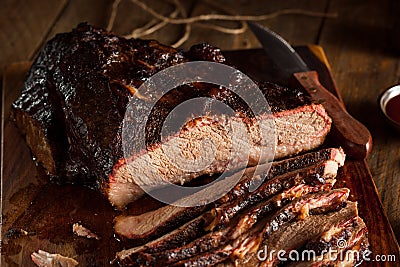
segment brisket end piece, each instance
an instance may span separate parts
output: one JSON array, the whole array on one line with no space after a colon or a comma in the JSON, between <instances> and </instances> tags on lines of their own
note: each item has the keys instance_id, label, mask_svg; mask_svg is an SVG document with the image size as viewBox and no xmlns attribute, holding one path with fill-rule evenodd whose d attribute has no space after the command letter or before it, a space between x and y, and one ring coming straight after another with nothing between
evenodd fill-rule
<instances>
[{"instance_id":1,"label":"brisket end piece","mask_svg":"<svg viewBox=\"0 0 400 267\"><path fill-rule=\"evenodd\" d=\"M53 106L52 102L49 88L50 84L50 79L49 68L52 64L52 58L55 51L55 46L49 43L36 59L28 73L25 81L23 85L21 96L12 104L12 118L15 122L23 135L34 156L43 166L50 176L55 176L63 169L64 161L63 152L67 150L67 145L65 131L61 111L57 106Z\"/></svg>"},{"instance_id":2,"label":"brisket end piece","mask_svg":"<svg viewBox=\"0 0 400 267\"><path fill-rule=\"evenodd\" d=\"M50 174L61 176L63 181L67 180L97 187L104 182L110 173L114 164L123 156L121 146L121 128L126 104L131 95L139 95L135 90L144 80L160 70L175 64L187 61L180 51L151 40L124 39L103 30L83 23L71 32L59 34L49 41L32 66L22 90L22 95L13 105L13 116L18 126L25 135L27 143L34 155Z\"/></svg>"},{"instance_id":3,"label":"brisket end piece","mask_svg":"<svg viewBox=\"0 0 400 267\"><path fill-rule=\"evenodd\" d=\"M69 156L66 163L67 176L76 177L85 177L85 183L102 185L116 162L123 157L121 146L121 130L126 107L129 97L138 95L136 88L147 78L162 69L186 61L181 52L153 41L126 39L118 37L101 29L97 29L87 25L83 25L55 40L62 49L55 57L56 62L54 67L51 71L58 102L62 109L69 147Z\"/></svg>"}]
</instances>

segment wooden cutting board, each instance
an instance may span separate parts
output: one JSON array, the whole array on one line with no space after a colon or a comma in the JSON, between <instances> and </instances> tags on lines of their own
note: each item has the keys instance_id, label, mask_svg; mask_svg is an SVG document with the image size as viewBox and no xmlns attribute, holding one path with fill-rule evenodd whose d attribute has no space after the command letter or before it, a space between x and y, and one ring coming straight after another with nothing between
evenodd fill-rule
<instances>
[{"instance_id":1,"label":"wooden cutting board","mask_svg":"<svg viewBox=\"0 0 400 267\"><path fill-rule=\"evenodd\" d=\"M83 266L109 266L116 252L128 245L118 241L113 235L112 224L114 216L119 215L111 207L105 197L94 191L77 186L60 186L50 183L42 169L36 166L21 134L9 119L11 103L18 97L26 73L30 66L29 61L10 65L5 72L3 82L2 136L3 140L2 163L1 168L3 180L2 187L3 221L1 266L34 266L30 258L31 253L40 249L53 253L58 253L75 258ZM365 221L369 230L369 238L373 254L371 259L376 255L394 255L399 262L399 247L384 211L371 175L365 160L347 160L345 165L339 172L337 186L348 187L351 191L350 199L358 202L360 215ZM281 79L262 49L225 52L229 62L248 75L257 79L284 83ZM332 78L322 49L317 46L304 46L296 48L308 65L319 72L322 84L341 99L340 95ZM72 223L80 223L99 235L102 239L96 240L77 237L72 234ZM132 205L138 214L161 205L148 197ZM396 266L394 262L373 262L363 263L363 266Z\"/></svg>"}]
</instances>

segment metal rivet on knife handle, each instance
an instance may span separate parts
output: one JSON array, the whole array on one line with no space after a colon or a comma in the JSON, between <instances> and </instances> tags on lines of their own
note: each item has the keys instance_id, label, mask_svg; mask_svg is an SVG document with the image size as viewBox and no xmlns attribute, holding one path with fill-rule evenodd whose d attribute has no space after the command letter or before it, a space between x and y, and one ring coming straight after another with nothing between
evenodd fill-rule
<instances>
[{"instance_id":1,"label":"metal rivet on knife handle","mask_svg":"<svg viewBox=\"0 0 400 267\"><path fill-rule=\"evenodd\" d=\"M317 88L315 87L311 87L310 90L311 92L315 93L317 90Z\"/></svg>"}]
</instances>

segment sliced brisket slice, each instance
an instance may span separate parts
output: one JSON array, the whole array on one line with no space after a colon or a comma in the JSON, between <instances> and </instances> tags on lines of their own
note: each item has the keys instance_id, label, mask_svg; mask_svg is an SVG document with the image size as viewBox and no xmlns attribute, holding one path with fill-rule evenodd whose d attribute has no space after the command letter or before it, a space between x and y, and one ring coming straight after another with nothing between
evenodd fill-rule
<instances>
[{"instance_id":1,"label":"sliced brisket slice","mask_svg":"<svg viewBox=\"0 0 400 267\"><path fill-rule=\"evenodd\" d=\"M240 228L240 216L236 217L226 228L205 235L187 244L180 247L151 254L141 252L127 256L122 258L117 254L120 264L138 266L142 265L149 266L167 266L175 262L186 260L200 254L215 250L222 246L226 246L222 249L229 254L236 254L238 250L242 250L241 246L244 244L252 244L252 247L257 247L263 238L278 230L282 226L298 217L301 218L308 215L311 212L322 212L328 210L336 209L347 199L348 193L348 189L338 189L327 192L313 193L294 200L278 211L265 217L267 213L257 213L251 208L244 214L256 214L260 217L253 216L253 223L259 223L255 231L253 228L245 234L235 240L234 234L236 230ZM279 197L265 201L265 206L270 206L270 211L275 210L285 202ZM231 245L230 242L235 242L235 245ZM258 209L257 205L254 209Z\"/></svg>"},{"instance_id":2,"label":"sliced brisket slice","mask_svg":"<svg viewBox=\"0 0 400 267\"><path fill-rule=\"evenodd\" d=\"M227 225L234 216L243 210L271 196L282 192L283 190L298 186L301 186L305 184L313 186L318 185L326 185L326 188L330 188L335 181L334 180L337 174L338 166L336 162L329 160L328 161L296 171L290 172L276 177L263 183L254 191L249 194L245 194L243 198L239 198L236 200L232 200L221 206L214 208L209 212L205 214L207 229L210 230L222 228Z\"/></svg>"},{"instance_id":3,"label":"sliced brisket slice","mask_svg":"<svg viewBox=\"0 0 400 267\"><path fill-rule=\"evenodd\" d=\"M144 194L143 186L160 186L167 183L183 184L203 175L210 175L225 172L230 163L228 171L235 171L246 167L264 163L272 160L271 155L266 151L268 143L275 142L275 158L280 158L316 148L321 145L330 129L330 119L321 105L310 104L294 110L283 111L273 115L275 126L276 140L260 140L260 133L259 128L263 124L270 125L270 115L261 116L250 123L256 126L248 127L248 131L240 131L240 140L250 139L248 144L233 145L231 137L236 130L244 123L248 124L249 118L243 120L235 117L218 116L196 118L169 140L161 145L156 145L146 152L121 161L115 167L109 179L108 197L111 203L118 207L122 207L138 198ZM176 162L170 161L168 154L174 151L176 155L184 154L186 158ZM211 162L204 168L197 170L196 165L200 158L202 162ZM237 149L234 161L230 162L232 149ZM210 139L212 141L207 143L211 147L205 147L203 140ZM216 153L202 153L206 151L213 151L214 145ZM189 165L193 162L192 166L183 168L179 166ZM270 87L269 90L274 90L278 87Z\"/></svg>"},{"instance_id":4,"label":"sliced brisket slice","mask_svg":"<svg viewBox=\"0 0 400 267\"><path fill-rule=\"evenodd\" d=\"M274 265L279 262L276 259L276 253L280 250L289 252L290 250L299 248L305 244L308 241L316 237L333 226L338 224L338 222L346 222L357 217L357 206L355 202L346 201L346 205L338 211L335 210L320 214L311 215L302 220L297 220L280 228L269 236L265 237L257 248L245 248L248 244L244 244L242 251L246 250L248 253L244 255L237 255L233 256L221 263L215 265L219 267L232 267L236 266L247 267L265 266ZM270 254L272 250L276 251L275 253Z\"/></svg>"},{"instance_id":5,"label":"sliced brisket slice","mask_svg":"<svg viewBox=\"0 0 400 267\"><path fill-rule=\"evenodd\" d=\"M255 192L249 198L249 187L254 179L257 179L254 166L247 168L239 182L235 187L224 196L213 204L217 206L205 216L209 222L208 230L212 230L215 226L222 226L228 223L229 219L241 210L274 193L302 183L312 182L312 184L325 183L327 179L335 178L338 167L343 165L345 156L342 149L331 148L320 150L284 160L273 162L268 172L258 175L264 180L264 184ZM116 233L123 237L133 239L137 239L145 242L161 235L181 225L200 214L211 205L197 207L167 206L136 216L120 216L116 218L114 229ZM278 176L283 176L271 182L269 181ZM217 184L224 184L223 180ZM179 202L185 202L185 198ZM314 182L310 177L315 178ZM228 202L232 204L223 204Z\"/></svg>"},{"instance_id":6,"label":"sliced brisket slice","mask_svg":"<svg viewBox=\"0 0 400 267\"><path fill-rule=\"evenodd\" d=\"M270 201L276 205L267 205L262 202L253 206L248 211L241 215L239 220L235 227L231 229L229 235L230 239L235 239L246 233L248 231L258 222L259 218L265 217L273 210L278 208L291 200L294 200L300 197L309 193L324 192L331 190L333 185L328 183L323 185L313 186L301 184L287 190L270 200Z\"/></svg>"},{"instance_id":7,"label":"sliced brisket slice","mask_svg":"<svg viewBox=\"0 0 400 267\"><path fill-rule=\"evenodd\" d=\"M323 162L328 160L332 160L338 163L339 167L342 167L344 164L346 156L342 148L325 148L310 152L278 161L274 161L271 166L269 173L269 175L275 176L279 175L299 169L300 169Z\"/></svg>"},{"instance_id":8,"label":"sliced brisket slice","mask_svg":"<svg viewBox=\"0 0 400 267\"><path fill-rule=\"evenodd\" d=\"M207 207L205 206L189 207L191 208L168 205L160 208L159 209L142 214L133 216L119 216L115 218L114 225L114 230L119 236L130 239L135 239L142 242L150 240L160 236L200 215Z\"/></svg>"},{"instance_id":9,"label":"sliced brisket slice","mask_svg":"<svg viewBox=\"0 0 400 267\"><path fill-rule=\"evenodd\" d=\"M347 221L341 222L333 226L327 231L322 233L321 235L314 239L309 241L305 246L305 249L315 251L317 255L321 255L325 251L338 248L338 245L341 246L340 240L344 240L346 241L345 245L350 247L357 241L361 238L358 234L359 233L366 231L366 226L362 219L358 216ZM344 249L347 247L342 247L340 248Z\"/></svg>"},{"instance_id":10,"label":"sliced brisket slice","mask_svg":"<svg viewBox=\"0 0 400 267\"><path fill-rule=\"evenodd\" d=\"M341 148L327 148L282 160L273 162L268 170L265 173L262 168L259 168L260 173L255 173L256 167L248 167L240 178L239 182L235 185L233 189L220 199L218 202L224 202L235 201L239 198L245 198L250 190L250 186L259 180L263 180L266 183L275 177L287 175L292 175L295 173L307 173L303 171L309 167L313 167L321 178L327 178L336 176L337 166L343 166L346 156ZM236 175L241 175L239 174L234 174L234 179L237 179ZM318 177L314 174L313 179ZM324 180L322 179L320 183L324 183ZM333 161L333 162L325 164L329 161ZM304 178L307 177L299 175ZM334 164L335 161L338 164ZM323 168L329 166L329 168Z\"/></svg>"},{"instance_id":11,"label":"sliced brisket slice","mask_svg":"<svg viewBox=\"0 0 400 267\"><path fill-rule=\"evenodd\" d=\"M144 258L153 253L157 253L163 251L167 251L185 245L192 240L207 234L208 233L204 230L204 221L201 216L196 218L175 230L161 237L142 246L140 246L122 250L116 253L115 257L113 262L117 262L120 266L146 266L148 261L150 265L152 261L151 257L147 258L149 259Z\"/></svg>"},{"instance_id":12,"label":"sliced brisket slice","mask_svg":"<svg viewBox=\"0 0 400 267\"><path fill-rule=\"evenodd\" d=\"M309 216L303 220L299 220L294 223L282 228L276 232L267 239L264 240L260 249L267 249L267 253L266 258L260 261L255 253L246 255L246 257L236 262L245 263L243 266L264 266L262 267L271 266L276 266L279 262L277 254L268 254L273 250L277 251L282 250L288 253L294 250L301 248L304 244L313 239L333 226L347 221L356 217L357 217L357 207L356 203L347 201L345 207L339 211L326 214ZM289 255L284 255L290 262Z\"/></svg>"},{"instance_id":13,"label":"sliced brisket slice","mask_svg":"<svg viewBox=\"0 0 400 267\"><path fill-rule=\"evenodd\" d=\"M155 253L166 250L172 249L186 244L192 240L193 240L208 233L204 229L204 220L203 216L199 216L174 230L156 239L149 242L144 245L135 247L129 249L125 249L116 253L116 257L114 261L120 262L120 265L127 265L134 264L138 255L141 255L141 253Z\"/></svg>"},{"instance_id":14,"label":"sliced brisket slice","mask_svg":"<svg viewBox=\"0 0 400 267\"><path fill-rule=\"evenodd\" d=\"M243 260L243 263L250 259L264 243L276 237L281 237L288 230L283 230L289 227L291 227L300 221L309 220L308 218L316 214L323 214L331 212L335 212L341 209L346 201L349 193L348 189L344 188L342 189L337 189L327 192L321 192L312 194L313 197L307 196L303 197L300 201L290 203L281 210L285 211L278 216L273 224L266 224L263 220L255 226L251 231L252 233L249 235L245 233L237 238L234 242L222 249L231 251L231 259L236 259ZM295 241L289 238L287 239L282 239L291 244ZM255 265L247 265L250 266L257 266Z\"/></svg>"},{"instance_id":15,"label":"sliced brisket slice","mask_svg":"<svg viewBox=\"0 0 400 267\"><path fill-rule=\"evenodd\" d=\"M340 223L333 226L327 231L307 243L302 251L298 251L300 255L304 254L304 251L311 251L315 253L308 258L299 259L299 261L290 262L289 266L293 267L312 266L326 266L335 265L340 262L340 266L353 266L355 258L352 257L355 255L357 259L358 248L356 253L352 253L353 248L356 247L359 242L364 240L367 236L367 229L365 224L360 217L357 216L347 221L341 221ZM357 260L362 260L362 256L360 253ZM350 261L352 265L349 265Z\"/></svg>"}]
</instances>

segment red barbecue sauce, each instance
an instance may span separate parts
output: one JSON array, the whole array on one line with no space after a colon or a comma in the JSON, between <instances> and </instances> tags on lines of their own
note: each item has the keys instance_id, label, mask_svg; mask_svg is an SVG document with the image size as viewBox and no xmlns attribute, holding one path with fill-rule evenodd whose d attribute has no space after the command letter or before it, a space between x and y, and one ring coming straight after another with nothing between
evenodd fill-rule
<instances>
[{"instance_id":1,"label":"red barbecue sauce","mask_svg":"<svg viewBox=\"0 0 400 267\"><path fill-rule=\"evenodd\" d=\"M386 112L389 117L393 120L400 124L400 95L398 95L389 100L386 106Z\"/></svg>"}]
</instances>

